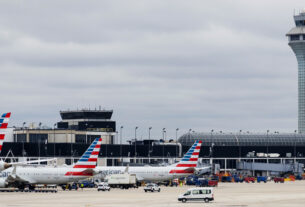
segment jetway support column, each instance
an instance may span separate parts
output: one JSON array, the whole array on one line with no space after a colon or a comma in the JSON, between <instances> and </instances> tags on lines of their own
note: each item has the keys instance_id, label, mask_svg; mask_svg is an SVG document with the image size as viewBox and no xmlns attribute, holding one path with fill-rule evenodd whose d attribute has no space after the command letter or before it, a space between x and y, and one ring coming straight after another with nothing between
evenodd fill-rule
<instances>
[{"instance_id":1,"label":"jetway support column","mask_svg":"<svg viewBox=\"0 0 305 207\"><path fill-rule=\"evenodd\" d=\"M225 174L227 170L227 158L225 158L224 162L225 160L225 167L224 165L225 169Z\"/></svg>"}]
</instances>

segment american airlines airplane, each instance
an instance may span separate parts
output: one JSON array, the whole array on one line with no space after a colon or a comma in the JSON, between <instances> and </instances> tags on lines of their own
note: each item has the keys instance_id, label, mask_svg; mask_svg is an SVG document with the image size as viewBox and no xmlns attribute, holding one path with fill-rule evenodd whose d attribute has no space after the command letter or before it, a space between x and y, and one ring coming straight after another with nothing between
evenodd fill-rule
<instances>
[{"instance_id":1,"label":"american airlines airplane","mask_svg":"<svg viewBox=\"0 0 305 207\"><path fill-rule=\"evenodd\" d=\"M194 173L197 166L198 160L199 155L202 141L196 141L193 145L179 162L169 166L164 166L156 167L148 166L126 167L122 166L114 167L111 166L107 167L97 166L95 170L98 173L102 175L115 174L123 174L127 170L131 174L135 174L138 181L161 181L173 179L187 176Z\"/></svg>"},{"instance_id":2,"label":"american airlines airplane","mask_svg":"<svg viewBox=\"0 0 305 207\"><path fill-rule=\"evenodd\" d=\"M59 167L53 167L45 166L47 167L37 166L38 167L30 166L14 166L2 171L0 174L0 188L8 187L13 186L22 189L27 185L42 184L66 184L70 182L74 182L93 176L96 165L101 144L103 138L96 138L87 150L78 161L75 165L71 166Z\"/></svg>"}]
</instances>

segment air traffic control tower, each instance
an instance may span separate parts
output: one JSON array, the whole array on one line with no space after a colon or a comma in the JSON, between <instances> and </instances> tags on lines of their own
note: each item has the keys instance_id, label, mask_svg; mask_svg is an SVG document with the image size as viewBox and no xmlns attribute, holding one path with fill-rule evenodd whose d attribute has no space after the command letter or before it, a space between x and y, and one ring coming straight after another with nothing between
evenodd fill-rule
<instances>
[{"instance_id":1,"label":"air traffic control tower","mask_svg":"<svg viewBox=\"0 0 305 207\"><path fill-rule=\"evenodd\" d=\"M298 63L298 129L299 133L305 133L305 10L302 11L304 12L301 12L297 15L294 16L294 19L296 27L293 28L285 35L288 36L289 44L296 56Z\"/></svg>"}]
</instances>

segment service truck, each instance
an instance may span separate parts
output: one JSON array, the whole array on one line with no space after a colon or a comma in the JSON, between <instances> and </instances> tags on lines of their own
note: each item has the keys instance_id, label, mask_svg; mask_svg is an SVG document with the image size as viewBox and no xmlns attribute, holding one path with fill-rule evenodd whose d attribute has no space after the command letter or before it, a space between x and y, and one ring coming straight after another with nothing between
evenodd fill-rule
<instances>
[{"instance_id":1,"label":"service truck","mask_svg":"<svg viewBox=\"0 0 305 207\"><path fill-rule=\"evenodd\" d=\"M105 180L111 188L119 188L124 189L133 188L137 187L137 183L136 176L135 174L123 173L125 174L113 174L106 176Z\"/></svg>"}]
</instances>

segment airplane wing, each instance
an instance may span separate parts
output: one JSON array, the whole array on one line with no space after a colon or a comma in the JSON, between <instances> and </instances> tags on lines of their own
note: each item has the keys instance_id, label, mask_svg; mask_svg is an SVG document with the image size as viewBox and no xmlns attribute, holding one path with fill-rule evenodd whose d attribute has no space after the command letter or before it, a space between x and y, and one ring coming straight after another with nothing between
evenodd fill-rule
<instances>
[{"instance_id":1,"label":"airplane wing","mask_svg":"<svg viewBox=\"0 0 305 207\"><path fill-rule=\"evenodd\" d=\"M53 159L35 160L23 162L18 162L8 163L4 162L3 169L1 167L0 171L4 169L11 168L9 167L16 166L23 166L28 165L34 163L38 163L52 161L57 160L57 158L53 158Z\"/></svg>"},{"instance_id":2,"label":"airplane wing","mask_svg":"<svg viewBox=\"0 0 305 207\"><path fill-rule=\"evenodd\" d=\"M38 163L52 161L57 160L57 158L53 158L53 159L36 160L29 161L23 162L7 163L13 166L19 166L26 165L34 163Z\"/></svg>"},{"instance_id":3,"label":"airplane wing","mask_svg":"<svg viewBox=\"0 0 305 207\"><path fill-rule=\"evenodd\" d=\"M197 175L201 175L206 173L210 173L212 169L211 166L206 166L202 167L197 167L195 170L195 174Z\"/></svg>"},{"instance_id":4,"label":"airplane wing","mask_svg":"<svg viewBox=\"0 0 305 207\"><path fill-rule=\"evenodd\" d=\"M136 175L137 182L138 181L143 181L144 179L144 178L138 175Z\"/></svg>"},{"instance_id":5,"label":"airplane wing","mask_svg":"<svg viewBox=\"0 0 305 207\"><path fill-rule=\"evenodd\" d=\"M11 174L7 177L6 181L9 183L19 182L22 183L36 183L34 182L36 181L31 178L27 176L22 175L24 176L17 175L16 170L16 166L15 166Z\"/></svg>"},{"instance_id":6,"label":"airplane wing","mask_svg":"<svg viewBox=\"0 0 305 207\"><path fill-rule=\"evenodd\" d=\"M35 179L34 181L32 178L25 176L13 175L9 175L6 180L7 182L11 183L15 182L24 183L35 183Z\"/></svg>"}]
</instances>

